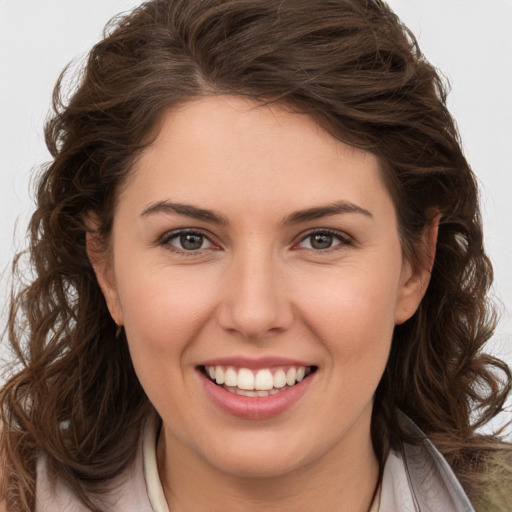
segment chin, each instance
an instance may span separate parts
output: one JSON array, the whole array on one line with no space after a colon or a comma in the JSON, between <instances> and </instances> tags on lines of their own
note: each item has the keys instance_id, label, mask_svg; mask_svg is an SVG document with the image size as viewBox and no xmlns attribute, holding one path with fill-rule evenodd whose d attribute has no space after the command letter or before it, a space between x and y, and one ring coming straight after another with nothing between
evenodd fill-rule
<instances>
[{"instance_id":1,"label":"chin","mask_svg":"<svg viewBox=\"0 0 512 512\"><path fill-rule=\"evenodd\" d=\"M314 459L314 455L303 452L303 448L308 445L306 438L302 443L298 440L292 441L289 437L285 440L277 438L274 434L273 439L263 439L262 435L251 436L248 438L229 441L229 446L227 439L223 439L222 446L216 451L217 455L211 457L209 462L214 467L228 475L243 478L267 478L287 475L306 465Z\"/></svg>"}]
</instances>

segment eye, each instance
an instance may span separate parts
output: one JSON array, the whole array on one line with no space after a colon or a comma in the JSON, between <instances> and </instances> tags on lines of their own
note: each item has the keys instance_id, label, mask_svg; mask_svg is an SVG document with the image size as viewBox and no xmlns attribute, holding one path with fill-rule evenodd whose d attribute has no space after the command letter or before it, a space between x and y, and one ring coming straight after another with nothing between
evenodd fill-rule
<instances>
[{"instance_id":1,"label":"eye","mask_svg":"<svg viewBox=\"0 0 512 512\"><path fill-rule=\"evenodd\" d=\"M212 243L203 233L195 231L184 231L182 230L173 232L166 236L162 241L162 245L170 245L172 249L181 252L194 252L199 251L213 247Z\"/></svg>"},{"instance_id":2,"label":"eye","mask_svg":"<svg viewBox=\"0 0 512 512\"><path fill-rule=\"evenodd\" d=\"M325 251L331 249L335 249L339 246L343 246L350 245L351 241L347 236L339 232L331 230L316 230L318 231L311 232L301 239L301 240L297 247L320 251Z\"/></svg>"}]
</instances>

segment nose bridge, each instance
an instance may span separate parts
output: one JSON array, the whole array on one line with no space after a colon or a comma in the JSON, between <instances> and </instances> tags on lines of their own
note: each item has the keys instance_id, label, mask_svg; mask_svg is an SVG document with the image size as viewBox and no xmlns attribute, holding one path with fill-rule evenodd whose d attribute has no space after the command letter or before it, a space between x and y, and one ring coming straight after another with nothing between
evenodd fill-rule
<instances>
[{"instance_id":1,"label":"nose bridge","mask_svg":"<svg viewBox=\"0 0 512 512\"><path fill-rule=\"evenodd\" d=\"M239 248L234 255L229 268L225 286L224 299L219 317L222 327L229 330L236 330L246 338L255 339L260 337L271 331L277 331L282 330L289 326L293 316L284 287L284 278L282 264L272 249L264 246Z\"/></svg>"}]
</instances>

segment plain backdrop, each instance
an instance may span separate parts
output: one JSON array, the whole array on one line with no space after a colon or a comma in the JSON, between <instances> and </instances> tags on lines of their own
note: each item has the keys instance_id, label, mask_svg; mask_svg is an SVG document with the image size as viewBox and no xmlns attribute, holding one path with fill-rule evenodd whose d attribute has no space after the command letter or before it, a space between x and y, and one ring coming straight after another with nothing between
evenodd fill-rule
<instances>
[{"instance_id":1,"label":"plain backdrop","mask_svg":"<svg viewBox=\"0 0 512 512\"><path fill-rule=\"evenodd\" d=\"M498 303L502 318L498 331L489 346L490 352L512 363L512 194L512 0L390 0L390 4L416 35L426 56L450 81L452 89L449 99L449 106L458 123L466 155L481 182L482 205L487 247L494 265L496 279L493 294ZM3 273L0 285L0 309L4 310L7 302L8 266L15 251L24 247L26 226L33 204L29 192L31 168L46 161L49 157L44 145L42 130L44 121L49 109L52 88L62 68L73 59L84 55L99 38L105 22L117 13L141 4L137 0L0 0L0 269ZM0 360L7 355L5 347L0 347ZM0 318L2 329L5 323L5 310Z\"/></svg>"}]
</instances>

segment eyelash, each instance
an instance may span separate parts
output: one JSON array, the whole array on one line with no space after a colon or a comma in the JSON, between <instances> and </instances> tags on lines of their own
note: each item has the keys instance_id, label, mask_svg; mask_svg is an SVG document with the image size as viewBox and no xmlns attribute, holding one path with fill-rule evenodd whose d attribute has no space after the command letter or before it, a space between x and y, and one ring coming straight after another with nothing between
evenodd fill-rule
<instances>
[{"instance_id":1,"label":"eyelash","mask_svg":"<svg viewBox=\"0 0 512 512\"><path fill-rule=\"evenodd\" d=\"M301 238L299 243L303 243L305 240L310 239L314 236L322 235L332 237L333 239L337 239L340 243L336 244L324 249L320 249L308 248L307 249L316 253L324 253L339 250L351 245L353 241L348 235L342 232L336 230L328 229L315 229L308 232L303 236Z\"/></svg>"},{"instance_id":2,"label":"eyelash","mask_svg":"<svg viewBox=\"0 0 512 512\"><path fill-rule=\"evenodd\" d=\"M187 256L192 256L202 254L205 249L209 249L210 247L194 250L188 250L184 248L179 248L170 243L174 240L179 240L182 236L191 235L203 238L202 239L202 244L206 241L214 248L219 248L211 240L209 236L199 230L189 229L179 229L166 234L160 239L159 244L180 255Z\"/></svg>"},{"instance_id":3,"label":"eyelash","mask_svg":"<svg viewBox=\"0 0 512 512\"><path fill-rule=\"evenodd\" d=\"M202 255L203 251L211 248L218 249L218 246L212 241L208 235L199 230L187 229L179 229L166 234L160 239L159 244L180 255L187 256ZM338 240L339 243L323 249L317 249L310 247L305 249L317 253L324 253L343 249L344 247L352 245L353 241L349 236L342 232L330 229L314 229L301 236L299 242L294 244L294 248L316 235L321 235L331 237ZM191 235L201 237L202 241L201 246L206 241L212 246L195 250L188 250L184 248L179 248L170 243L174 240L178 240L185 235Z\"/></svg>"}]
</instances>

